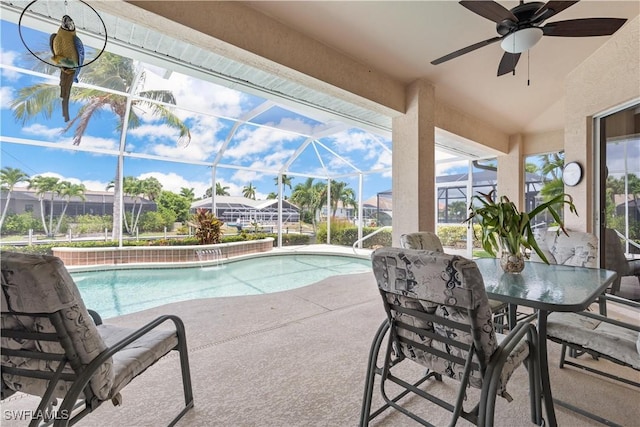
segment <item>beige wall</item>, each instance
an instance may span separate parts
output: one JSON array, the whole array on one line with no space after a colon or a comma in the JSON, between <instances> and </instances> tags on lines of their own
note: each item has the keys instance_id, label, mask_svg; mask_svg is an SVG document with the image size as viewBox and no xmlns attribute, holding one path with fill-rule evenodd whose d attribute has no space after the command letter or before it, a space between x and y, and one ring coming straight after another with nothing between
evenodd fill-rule
<instances>
[{"instance_id":1,"label":"beige wall","mask_svg":"<svg viewBox=\"0 0 640 427\"><path fill-rule=\"evenodd\" d=\"M506 154L509 150L509 135L496 129L476 118L460 111L450 106L441 100L436 98L435 113L435 126L501 152Z\"/></svg>"},{"instance_id":2,"label":"beige wall","mask_svg":"<svg viewBox=\"0 0 640 427\"><path fill-rule=\"evenodd\" d=\"M613 36L595 53L568 75L565 85L566 89L565 114L565 161L579 161L586 172L585 179L575 187L567 188L567 192L573 196L580 217L568 215L566 221L567 227L578 230L593 231L595 218L594 209L595 188L594 171L593 117L627 102L640 99L640 17L636 17Z\"/></svg>"},{"instance_id":3,"label":"beige wall","mask_svg":"<svg viewBox=\"0 0 640 427\"><path fill-rule=\"evenodd\" d=\"M498 156L498 175L497 194L500 196L506 196L520 209L523 204L524 173L523 144L523 139L522 135L514 135L509 138L509 149L507 155L503 156Z\"/></svg>"}]
</instances>

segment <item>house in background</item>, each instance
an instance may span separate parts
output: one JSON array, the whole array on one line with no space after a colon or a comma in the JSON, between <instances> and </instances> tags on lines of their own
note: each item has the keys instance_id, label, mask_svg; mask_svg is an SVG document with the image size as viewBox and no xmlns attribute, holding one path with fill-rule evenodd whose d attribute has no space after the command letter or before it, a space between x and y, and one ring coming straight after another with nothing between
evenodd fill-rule
<instances>
[{"instance_id":1,"label":"house in background","mask_svg":"<svg viewBox=\"0 0 640 427\"><path fill-rule=\"evenodd\" d=\"M257 200L236 196L215 196L215 216L226 224L242 227L247 227L254 223L262 225L276 225L278 222L278 199ZM300 216L300 209L295 205L286 200L282 200L282 223L299 222ZM193 202L191 205L192 212L199 208L204 208L211 211L214 203L210 197Z\"/></svg>"},{"instance_id":2,"label":"house in background","mask_svg":"<svg viewBox=\"0 0 640 427\"><path fill-rule=\"evenodd\" d=\"M85 201L78 198L73 198L69 200L69 204L65 213L66 217L75 217L81 215L113 215L114 192L88 191L84 192ZM14 189L11 194L7 212L9 214L21 214L27 212L31 212L35 217L39 218L41 214L41 210L40 197L36 194L35 190L21 189ZM128 196L124 196L124 206L126 211L130 212L134 205L137 213L139 207L142 206L141 213L157 210L156 202L140 197L135 198ZM64 198L54 194L52 203L50 194L44 196L43 204L45 217L49 215L53 208L53 216L58 217L61 215L67 200ZM0 198L3 207L7 198L7 191L3 189Z\"/></svg>"}]
</instances>

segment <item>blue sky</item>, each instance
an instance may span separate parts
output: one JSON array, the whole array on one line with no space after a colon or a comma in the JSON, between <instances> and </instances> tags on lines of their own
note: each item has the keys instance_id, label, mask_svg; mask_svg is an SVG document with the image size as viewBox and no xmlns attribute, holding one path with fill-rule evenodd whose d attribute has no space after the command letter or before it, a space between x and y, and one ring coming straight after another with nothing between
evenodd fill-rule
<instances>
[{"instance_id":1,"label":"blue sky","mask_svg":"<svg viewBox=\"0 0 640 427\"><path fill-rule=\"evenodd\" d=\"M357 192L359 179L353 174L355 170L379 172L364 175L363 196L364 200L391 187L391 142L389 137L377 135L338 122L331 118L312 118L308 112L302 113L275 105L238 126L230 141L225 141L237 120L264 103L266 99L173 72L166 80L164 70L154 66L145 66L145 78L143 90L160 89L172 91L177 101L174 113L189 126L192 137L189 146L179 146L177 131L160 122L144 109L135 110L142 119L142 125L127 132L125 152L153 158L124 158L125 175L143 178L155 176L167 190L179 192L182 187L194 188L196 196L202 196L210 184L212 163L223 144L227 145L216 172L216 181L227 187L230 195L241 195L243 187L251 183L257 190L258 200L276 189L275 174L309 138L331 128L333 133L318 139L315 146L310 144L302 151L288 169L294 186L307 178L295 174L327 175L327 171L338 180L344 181ZM120 138L117 117L107 109L92 118L77 152L54 147L70 147L74 129L62 133L65 126L59 104L50 118L40 116L23 125L15 121L10 107L19 89L38 83L58 84L58 72L51 76L22 74L10 67L30 68L33 63L19 37L17 25L1 20L1 103L2 149L0 166L19 168L31 175L52 175L68 181L85 184L88 189L103 191L115 175L115 160ZM32 51L47 51L48 35L23 28L23 33ZM45 146L34 146L12 143L8 138L46 142ZM71 103L70 113L72 120L81 105ZM89 149L101 150L99 154L85 151Z\"/></svg>"}]
</instances>

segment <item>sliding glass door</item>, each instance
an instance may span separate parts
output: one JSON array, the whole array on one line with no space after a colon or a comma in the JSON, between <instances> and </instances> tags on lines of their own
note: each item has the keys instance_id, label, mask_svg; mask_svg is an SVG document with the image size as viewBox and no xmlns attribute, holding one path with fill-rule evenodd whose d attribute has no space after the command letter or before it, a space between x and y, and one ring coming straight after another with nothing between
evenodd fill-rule
<instances>
[{"instance_id":1,"label":"sliding glass door","mask_svg":"<svg viewBox=\"0 0 640 427\"><path fill-rule=\"evenodd\" d=\"M605 228L613 229L623 241L627 257L640 257L640 104L636 104L609 115L599 118L597 126L599 141L599 174L600 180L599 215L601 260L605 259L604 255L607 247Z\"/></svg>"}]
</instances>

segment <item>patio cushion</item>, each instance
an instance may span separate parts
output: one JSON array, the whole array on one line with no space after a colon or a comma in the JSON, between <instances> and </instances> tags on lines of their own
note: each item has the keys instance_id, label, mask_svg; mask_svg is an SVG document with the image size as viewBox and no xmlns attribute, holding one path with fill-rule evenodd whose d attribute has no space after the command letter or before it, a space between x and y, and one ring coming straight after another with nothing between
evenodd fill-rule
<instances>
[{"instance_id":1,"label":"patio cushion","mask_svg":"<svg viewBox=\"0 0 640 427\"><path fill-rule=\"evenodd\" d=\"M107 349L84 305L78 289L61 261L57 258L43 255L39 256L16 253L4 253L2 257L3 287L7 292L2 294L2 328L55 334L56 330L48 318L15 315L7 311L30 313L54 313L59 312L63 327L70 338L70 343L77 357L77 370L88 364L100 353ZM3 379L11 389L41 396L49 381L3 373ZM45 341L20 340L2 337L2 347L14 349L33 349L62 354L66 353L58 342ZM113 381L112 360L108 359L99 369L90 382L93 391L99 399L106 399ZM59 364L54 361L42 361L2 355L1 361L2 365L34 370L42 368L54 372ZM55 393L55 397L63 397L71 383L62 381ZM73 372L72 367L67 365L62 372ZM24 295L31 296L27 300Z\"/></svg>"},{"instance_id":2,"label":"patio cushion","mask_svg":"<svg viewBox=\"0 0 640 427\"><path fill-rule=\"evenodd\" d=\"M562 313L556 312L550 314L548 318L547 331L548 336L555 337L564 341L582 346L621 361L632 366L636 369L640 369L640 355L638 351L638 333L631 330L574 313Z\"/></svg>"},{"instance_id":3,"label":"patio cushion","mask_svg":"<svg viewBox=\"0 0 640 427\"><path fill-rule=\"evenodd\" d=\"M110 391L109 398L113 398L120 390L134 378L156 362L164 355L168 353L178 345L178 339L175 331L169 330L152 330L124 348L113 356L113 365L114 379L112 388ZM113 345L136 331L135 329L124 328L111 325L99 325L97 328L108 347Z\"/></svg>"},{"instance_id":4,"label":"patio cushion","mask_svg":"<svg viewBox=\"0 0 640 427\"><path fill-rule=\"evenodd\" d=\"M551 264L556 264L594 268L598 267L597 263L598 255L598 240L595 234L578 231L568 230L569 237L562 233L558 235L556 230L549 230L540 235L536 239L541 250ZM543 262L541 258L533 251L530 260L538 262Z\"/></svg>"}]
</instances>

